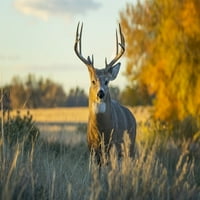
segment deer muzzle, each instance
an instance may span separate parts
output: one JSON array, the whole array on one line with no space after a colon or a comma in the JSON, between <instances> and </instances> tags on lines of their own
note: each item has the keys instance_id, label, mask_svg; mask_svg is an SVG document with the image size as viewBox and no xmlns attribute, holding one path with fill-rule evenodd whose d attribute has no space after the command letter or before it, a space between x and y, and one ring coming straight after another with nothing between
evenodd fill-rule
<instances>
[{"instance_id":1,"label":"deer muzzle","mask_svg":"<svg viewBox=\"0 0 200 200\"><path fill-rule=\"evenodd\" d=\"M103 99L105 95L105 94L104 90L100 89L97 94L97 96L99 99Z\"/></svg>"}]
</instances>

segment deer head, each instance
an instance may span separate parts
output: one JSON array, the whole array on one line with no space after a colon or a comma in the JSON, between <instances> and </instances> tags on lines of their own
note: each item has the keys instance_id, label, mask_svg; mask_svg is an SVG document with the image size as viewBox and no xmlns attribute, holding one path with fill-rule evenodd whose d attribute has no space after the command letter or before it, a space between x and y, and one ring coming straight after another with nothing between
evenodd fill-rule
<instances>
[{"instance_id":1,"label":"deer head","mask_svg":"<svg viewBox=\"0 0 200 200\"><path fill-rule=\"evenodd\" d=\"M94 59L93 55L86 58L82 55L81 41L82 35L83 25L82 23L80 28L79 29L80 23L78 23L76 34L76 38L74 48L76 54L83 63L87 66L90 76L91 85L90 86L90 95L89 97L90 101L94 102L100 106L97 110L100 112L105 112L105 104L110 98L108 86L109 82L113 80L117 77L120 67L120 63L115 64L123 54L125 50L125 42L124 37L121 30L120 24L119 23L119 28L120 42L118 42L118 33L116 30L116 54L113 60L109 63L107 63L107 59L105 57L105 67L102 69L96 69L94 66ZM120 46L120 51L119 49Z\"/></svg>"}]
</instances>

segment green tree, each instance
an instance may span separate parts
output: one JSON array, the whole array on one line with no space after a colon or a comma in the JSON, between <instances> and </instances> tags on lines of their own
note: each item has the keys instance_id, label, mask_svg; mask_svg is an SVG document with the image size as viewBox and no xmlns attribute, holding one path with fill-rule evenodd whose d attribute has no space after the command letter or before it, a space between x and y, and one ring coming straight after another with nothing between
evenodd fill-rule
<instances>
[{"instance_id":1,"label":"green tree","mask_svg":"<svg viewBox=\"0 0 200 200\"><path fill-rule=\"evenodd\" d=\"M75 87L77 88L70 89L68 96L67 94L66 106L72 107L83 106L87 106L88 104L88 98L83 89L78 88L80 87Z\"/></svg>"},{"instance_id":2,"label":"green tree","mask_svg":"<svg viewBox=\"0 0 200 200\"><path fill-rule=\"evenodd\" d=\"M126 68L126 75L131 85L135 80L147 87L149 93L155 95L155 102L154 100L155 109L154 116L163 120L171 120L182 119L189 115L196 117L200 115L200 100L199 96L200 80L200 4L198 0L146 0L142 1L138 1L136 5L131 4L127 4L126 9L120 13L120 19L127 45L126 50L127 63Z\"/></svg>"},{"instance_id":3,"label":"green tree","mask_svg":"<svg viewBox=\"0 0 200 200\"><path fill-rule=\"evenodd\" d=\"M148 105L152 105L152 101L154 97L153 95L149 95L146 85L140 85L137 83L134 84L126 86L126 88L121 92L120 96L120 100L122 103L123 104L133 106Z\"/></svg>"}]
</instances>

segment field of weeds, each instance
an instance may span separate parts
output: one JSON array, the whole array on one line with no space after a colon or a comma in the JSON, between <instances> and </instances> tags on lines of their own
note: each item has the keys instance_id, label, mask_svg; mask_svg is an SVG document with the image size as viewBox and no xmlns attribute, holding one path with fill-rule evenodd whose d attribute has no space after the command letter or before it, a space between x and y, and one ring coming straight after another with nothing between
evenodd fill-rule
<instances>
[{"instance_id":1,"label":"field of weeds","mask_svg":"<svg viewBox=\"0 0 200 200\"><path fill-rule=\"evenodd\" d=\"M127 144L129 142L125 134L123 149L123 156L119 161L115 149L111 148L109 162L99 170L93 161L93 156L89 154L86 142L86 128L80 115L76 112L76 119L81 118L77 121L72 119L72 114L66 117L71 120L61 120L54 121L49 114L40 121L38 118L33 117L38 127L39 125L40 136L36 141L31 138L28 148L24 145L26 142L19 140L14 143L4 142L1 137L0 149L1 147L0 162L0 199L76 199L89 199L93 200L100 199L118 199L177 200L200 199L200 149L199 132L195 133L193 138L187 140L173 137L173 131L180 133L189 129L183 129L179 128L173 130L165 124L158 122L154 122L145 118L148 113L143 108L144 118L138 124L135 154L134 160L127 156ZM1 133L10 133L17 134L19 123L10 129L4 129L8 125L2 120ZM142 118L142 111L135 114ZM33 130L24 128L27 134ZM68 122L82 122L76 124ZM31 122L31 127L36 125ZM21 113L22 117L25 114ZM28 125L30 124L25 120Z\"/></svg>"}]
</instances>

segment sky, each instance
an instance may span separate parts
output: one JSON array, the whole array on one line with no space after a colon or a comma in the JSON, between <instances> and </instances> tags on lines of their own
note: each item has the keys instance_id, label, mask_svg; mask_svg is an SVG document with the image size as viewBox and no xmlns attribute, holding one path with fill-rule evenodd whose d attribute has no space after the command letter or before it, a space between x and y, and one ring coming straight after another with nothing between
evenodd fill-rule
<instances>
[{"instance_id":1,"label":"sky","mask_svg":"<svg viewBox=\"0 0 200 200\"><path fill-rule=\"evenodd\" d=\"M94 54L94 64L96 68L103 68L106 56L110 60L114 57L115 51L115 32L119 22L119 12L126 8L126 4L135 1L125 0L37 0L3 0L0 4L0 86L4 85L10 82L13 76L18 75L23 79L29 74L35 74L37 78L49 78L62 85L66 92L71 88L78 86L87 92L89 87L89 76L87 68L78 58L74 52L74 45L76 29L78 22L83 22L82 48L82 52L85 57ZM125 67L125 58L120 60L122 64L119 75L112 85L119 86L122 90L126 84L126 79L123 74Z\"/></svg>"}]
</instances>

